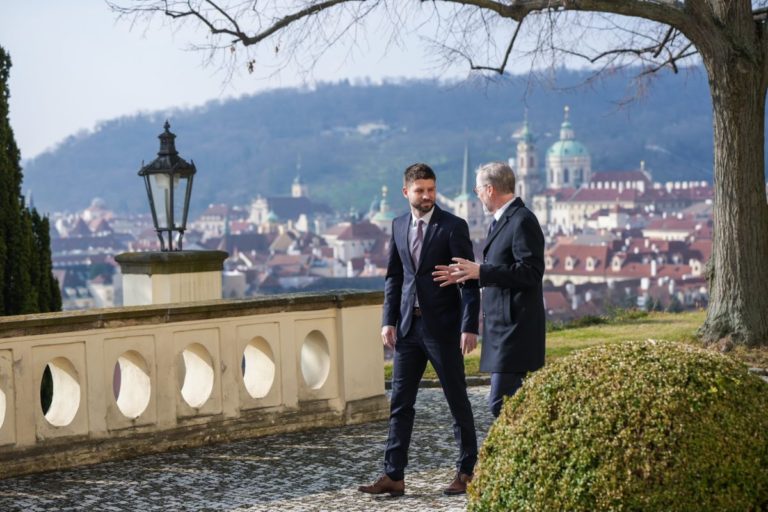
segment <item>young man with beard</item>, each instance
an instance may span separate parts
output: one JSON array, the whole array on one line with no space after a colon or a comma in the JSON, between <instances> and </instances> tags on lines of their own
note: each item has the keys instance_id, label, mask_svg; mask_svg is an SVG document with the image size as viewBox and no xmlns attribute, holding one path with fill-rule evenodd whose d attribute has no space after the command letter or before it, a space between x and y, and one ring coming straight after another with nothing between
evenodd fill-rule
<instances>
[{"instance_id":1,"label":"young man with beard","mask_svg":"<svg viewBox=\"0 0 768 512\"><path fill-rule=\"evenodd\" d=\"M477 345L479 298L477 282L443 287L432 280L431 271L438 265L448 265L453 257L472 260L473 252L467 222L436 206L436 178L432 168L419 162L405 169L403 194L410 204L410 212L393 220L386 279L381 337L384 345L394 350L394 360L389 431L385 452L384 473L372 485L360 486L359 492L400 496L404 494L404 477L415 414L414 407L420 381L429 360L437 373L454 420L453 429L459 452L454 480L443 491L447 495L463 494L472 476L477 457L477 443L473 415L466 388L463 355L472 351Z\"/></svg>"}]
</instances>

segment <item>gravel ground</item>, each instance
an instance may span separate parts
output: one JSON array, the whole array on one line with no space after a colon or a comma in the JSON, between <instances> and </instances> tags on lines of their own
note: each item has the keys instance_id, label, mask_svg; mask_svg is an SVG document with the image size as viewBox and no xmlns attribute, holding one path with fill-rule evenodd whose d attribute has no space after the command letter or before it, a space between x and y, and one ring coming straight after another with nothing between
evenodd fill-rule
<instances>
[{"instance_id":1,"label":"gravel ground","mask_svg":"<svg viewBox=\"0 0 768 512\"><path fill-rule=\"evenodd\" d=\"M176 511L460 511L466 509L466 497L444 497L441 491L453 478L457 449L453 440L450 414L441 389L421 389L417 403L416 421L406 478L406 496L397 499L364 495L355 490L359 484L372 482L381 472L387 424L383 422L268 437L95 465L83 468L0 480L0 511ZM492 422L486 405L487 386L469 388L479 439L483 439Z\"/></svg>"}]
</instances>

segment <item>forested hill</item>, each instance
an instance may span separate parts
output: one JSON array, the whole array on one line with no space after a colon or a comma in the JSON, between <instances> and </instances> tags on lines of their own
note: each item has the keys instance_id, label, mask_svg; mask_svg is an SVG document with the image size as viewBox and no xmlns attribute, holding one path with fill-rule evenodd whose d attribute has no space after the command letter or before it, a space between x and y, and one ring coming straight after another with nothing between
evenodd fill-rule
<instances>
[{"instance_id":1,"label":"forested hill","mask_svg":"<svg viewBox=\"0 0 768 512\"><path fill-rule=\"evenodd\" d=\"M712 121L708 87L703 71L659 75L642 97L623 107L618 104L634 93L623 75L610 76L595 85L562 91L527 82L524 77L509 77L500 82L441 84L430 81L410 81L380 85L324 84L311 90L282 89L225 101L212 101L199 108L140 114L102 122L95 131L70 136L54 149L25 163L23 189L32 191L35 204L42 212L79 209L88 205L93 197L102 197L113 210L146 211L144 188L136 174L143 161L154 160L159 146L157 137L168 117L181 156L196 163L198 171L193 192L193 209L197 212L211 202L247 203L257 195L287 195L297 171L308 186L311 195L339 209L367 209L384 184L393 191L391 204L399 209L402 169L416 161L428 162L438 171L438 188L449 195L459 190L464 145L468 143L471 165L510 158L516 150L512 134L521 127L526 109L542 160L547 147L558 138L565 104L570 106L570 118L578 140L585 144L592 155L593 169L602 171L635 169L643 159L656 180L712 180ZM578 72L561 71L558 83L577 83L586 77Z\"/></svg>"}]
</instances>

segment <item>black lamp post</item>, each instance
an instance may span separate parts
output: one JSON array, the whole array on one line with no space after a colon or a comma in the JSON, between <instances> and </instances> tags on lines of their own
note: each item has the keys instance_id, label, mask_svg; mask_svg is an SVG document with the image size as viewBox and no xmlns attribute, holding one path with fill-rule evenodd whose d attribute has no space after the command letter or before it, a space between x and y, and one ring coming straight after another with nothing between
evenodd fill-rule
<instances>
[{"instance_id":1,"label":"black lamp post","mask_svg":"<svg viewBox=\"0 0 768 512\"><path fill-rule=\"evenodd\" d=\"M148 165L142 167L138 174L144 178L154 225L161 244L161 251L182 251L182 240L186 225L193 180L196 170L194 162L189 163L180 157L176 150L174 140L177 136L169 131L170 125L167 119L164 126L165 131L159 135L160 147L157 158ZM183 197L183 202L179 201L179 195ZM174 247L174 238L176 238L176 247ZM167 237L167 244L163 234Z\"/></svg>"}]
</instances>

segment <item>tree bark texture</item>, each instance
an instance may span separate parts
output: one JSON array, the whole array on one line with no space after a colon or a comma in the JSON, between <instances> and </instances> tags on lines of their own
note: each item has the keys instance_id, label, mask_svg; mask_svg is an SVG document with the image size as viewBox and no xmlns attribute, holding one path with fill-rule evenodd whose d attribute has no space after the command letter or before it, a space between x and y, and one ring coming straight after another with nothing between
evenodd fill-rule
<instances>
[{"instance_id":1,"label":"tree bark texture","mask_svg":"<svg viewBox=\"0 0 768 512\"><path fill-rule=\"evenodd\" d=\"M766 198L764 175L765 109L765 85L762 57L755 59L759 46L755 45L751 48L757 51L749 56L732 47L729 51L701 52L708 74L713 106L714 136L714 224L713 247L709 288L710 298L706 319L698 333L705 341L712 342L729 336L735 344L768 345L768 205Z\"/></svg>"}]
</instances>

